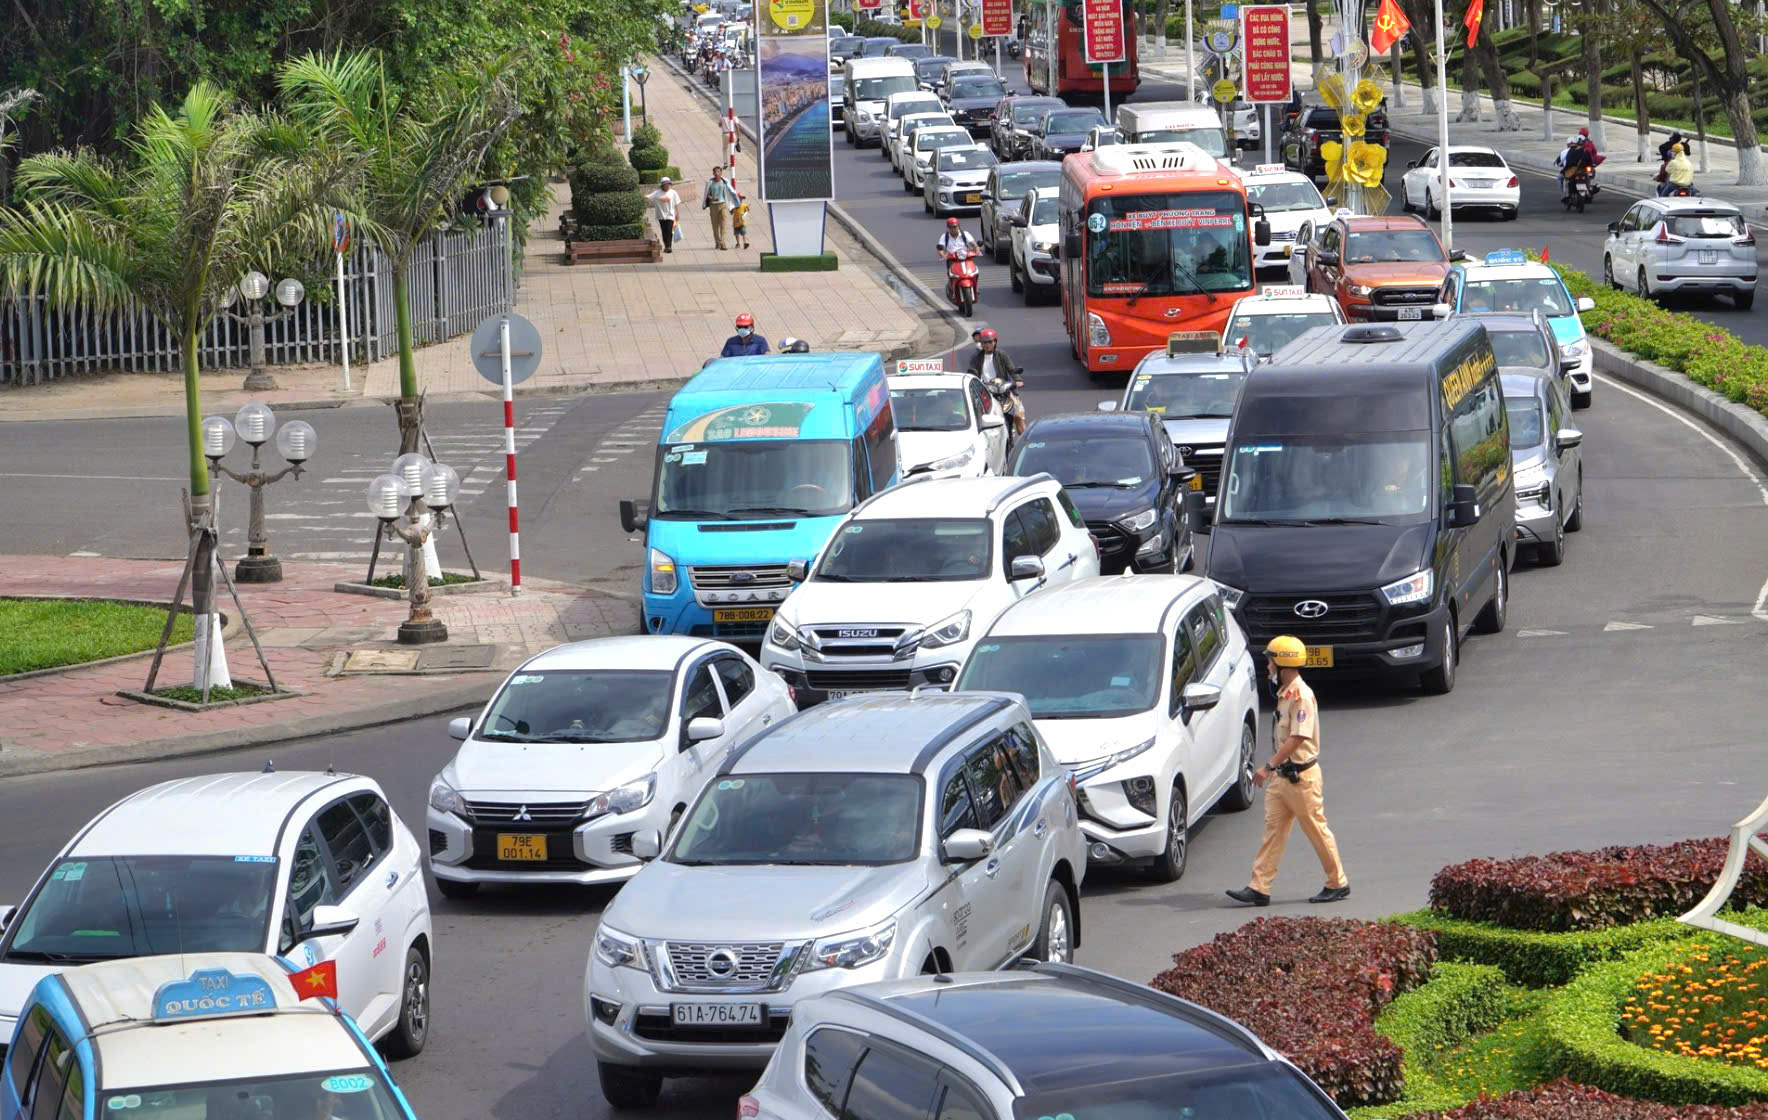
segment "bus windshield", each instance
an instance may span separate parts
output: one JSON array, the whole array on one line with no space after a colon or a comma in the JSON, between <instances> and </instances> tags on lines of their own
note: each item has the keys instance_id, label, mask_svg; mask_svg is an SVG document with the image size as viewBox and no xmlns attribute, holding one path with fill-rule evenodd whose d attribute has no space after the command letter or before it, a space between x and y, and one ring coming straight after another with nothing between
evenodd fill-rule
<instances>
[{"instance_id":1,"label":"bus windshield","mask_svg":"<svg viewBox=\"0 0 1768 1120\"><path fill-rule=\"evenodd\" d=\"M1239 194L1225 191L1105 195L1088 202L1086 265L1089 296L1168 296L1246 290L1252 286L1251 254L1243 203Z\"/></svg>"},{"instance_id":2,"label":"bus windshield","mask_svg":"<svg viewBox=\"0 0 1768 1120\"><path fill-rule=\"evenodd\" d=\"M845 512L852 505L851 444L841 440L803 440L743 439L660 445L653 518L699 520L762 520L786 516L826 516Z\"/></svg>"}]
</instances>

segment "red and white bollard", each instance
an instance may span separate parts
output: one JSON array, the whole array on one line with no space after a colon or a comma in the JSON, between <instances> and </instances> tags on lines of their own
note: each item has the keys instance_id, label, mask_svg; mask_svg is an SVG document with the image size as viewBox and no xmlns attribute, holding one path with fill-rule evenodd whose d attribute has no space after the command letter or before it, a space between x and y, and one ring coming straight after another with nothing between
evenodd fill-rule
<instances>
[{"instance_id":1,"label":"red and white bollard","mask_svg":"<svg viewBox=\"0 0 1768 1120\"><path fill-rule=\"evenodd\" d=\"M509 552L512 595L520 595L520 563L515 434L510 332L507 316L500 325L502 360L502 377L507 489L509 524Z\"/></svg>"}]
</instances>

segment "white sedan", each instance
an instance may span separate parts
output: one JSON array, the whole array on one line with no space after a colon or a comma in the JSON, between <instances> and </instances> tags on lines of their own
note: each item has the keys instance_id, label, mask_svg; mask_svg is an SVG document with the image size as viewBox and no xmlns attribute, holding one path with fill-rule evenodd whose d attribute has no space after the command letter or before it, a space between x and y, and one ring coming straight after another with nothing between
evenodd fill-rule
<instances>
[{"instance_id":1,"label":"white sedan","mask_svg":"<svg viewBox=\"0 0 1768 1120\"><path fill-rule=\"evenodd\" d=\"M976 375L959 372L891 375L888 380L897 435L899 465L905 478L919 474L964 478L1005 473L1006 435L1005 416L998 404Z\"/></svg>"},{"instance_id":2,"label":"white sedan","mask_svg":"<svg viewBox=\"0 0 1768 1120\"><path fill-rule=\"evenodd\" d=\"M1448 147L1449 201L1452 210L1495 209L1507 220L1516 219L1520 206L1520 180L1496 150L1484 146L1452 145ZM1440 149L1433 146L1421 159L1409 162L1401 183L1402 204L1405 211L1424 210L1430 218L1440 217L1442 199Z\"/></svg>"},{"instance_id":3,"label":"white sedan","mask_svg":"<svg viewBox=\"0 0 1768 1120\"><path fill-rule=\"evenodd\" d=\"M915 112L904 115L891 124L889 134L881 144L892 167L901 172L902 149L912 138L913 132L923 124L936 124L957 128L954 118L941 109L936 111Z\"/></svg>"}]
</instances>

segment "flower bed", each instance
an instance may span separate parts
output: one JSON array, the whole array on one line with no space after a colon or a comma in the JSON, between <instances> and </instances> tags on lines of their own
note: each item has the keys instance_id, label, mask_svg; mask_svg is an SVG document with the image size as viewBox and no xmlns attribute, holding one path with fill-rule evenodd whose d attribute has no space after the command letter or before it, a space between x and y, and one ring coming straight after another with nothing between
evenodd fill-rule
<instances>
[{"instance_id":1,"label":"flower bed","mask_svg":"<svg viewBox=\"0 0 1768 1120\"><path fill-rule=\"evenodd\" d=\"M1174 957L1174 967L1153 979L1153 987L1198 1003L1237 1020L1291 1060L1342 1106L1393 1101L1402 1090L1400 1047L1374 1030L1375 1017L1398 995L1422 984L1435 959L1434 937L1424 930L1393 923L1314 919L1259 919Z\"/></svg>"},{"instance_id":2,"label":"flower bed","mask_svg":"<svg viewBox=\"0 0 1768 1120\"><path fill-rule=\"evenodd\" d=\"M1435 932L1439 958L1490 965L1500 968L1513 983L1535 988L1565 985L1590 963L1616 959L1624 953L1656 941L1690 936L1696 931L1670 917L1597 930L1558 933L1507 928L1493 923L1468 921L1425 909L1396 916L1390 919Z\"/></svg>"},{"instance_id":3,"label":"flower bed","mask_svg":"<svg viewBox=\"0 0 1768 1120\"><path fill-rule=\"evenodd\" d=\"M1440 1112L1416 1114L1408 1120L1571 1120L1768 1120L1768 1105L1756 1104L1736 1108L1703 1105L1675 1107L1618 1096L1590 1086L1560 1080L1531 1089L1479 1098L1457 1108Z\"/></svg>"},{"instance_id":4,"label":"flower bed","mask_svg":"<svg viewBox=\"0 0 1768 1120\"><path fill-rule=\"evenodd\" d=\"M1641 976L1622 1010L1622 1034L1637 1044L1687 1057L1720 1060L1758 1069L1768 1069L1768 1006L1763 999L1763 980L1768 977L1768 950L1728 936L1720 939L1703 938L1676 946L1665 970Z\"/></svg>"}]
</instances>

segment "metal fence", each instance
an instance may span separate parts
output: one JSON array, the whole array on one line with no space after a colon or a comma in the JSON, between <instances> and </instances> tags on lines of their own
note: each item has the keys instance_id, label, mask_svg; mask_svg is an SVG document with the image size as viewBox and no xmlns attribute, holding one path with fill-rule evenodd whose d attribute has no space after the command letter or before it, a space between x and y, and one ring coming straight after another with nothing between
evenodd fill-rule
<instances>
[{"instance_id":1,"label":"metal fence","mask_svg":"<svg viewBox=\"0 0 1768 1120\"><path fill-rule=\"evenodd\" d=\"M178 340L161 324L137 305L103 316L82 310L55 311L42 296L0 301L0 384L35 384L74 373L171 371L179 368ZM484 317L510 308L512 289L507 221L477 229L436 232L418 244L410 264L408 295L416 344L437 343L470 332ZM373 361L398 352L392 261L370 245L357 245L343 259L352 361ZM270 364L341 363L337 316L336 261L333 257L324 269L333 298L324 303L308 298L290 314L265 326L265 360ZM246 325L218 314L205 330L197 350L204 369L243 368L249 364L249 339Z\"/></svg>"}]
</instances>

